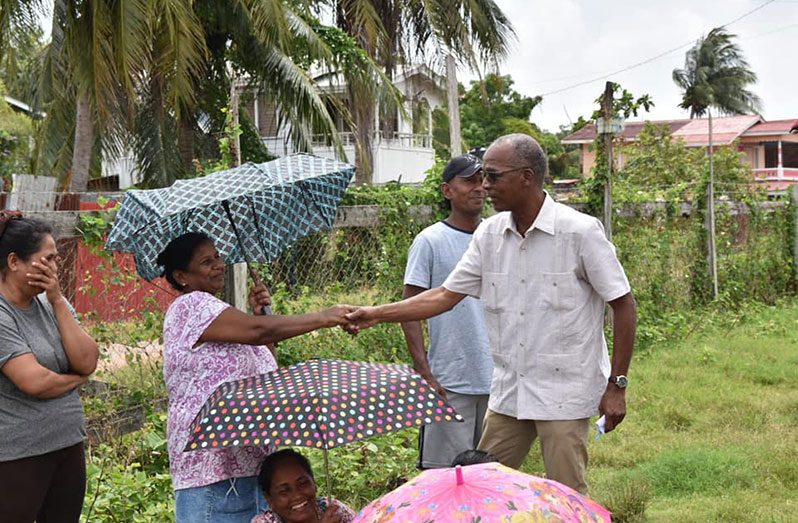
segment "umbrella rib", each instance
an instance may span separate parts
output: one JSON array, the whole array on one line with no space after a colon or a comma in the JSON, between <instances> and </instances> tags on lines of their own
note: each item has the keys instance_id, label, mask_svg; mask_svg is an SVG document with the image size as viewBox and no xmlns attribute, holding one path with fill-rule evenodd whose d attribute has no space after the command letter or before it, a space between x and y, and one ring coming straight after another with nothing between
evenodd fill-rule
<instances>
[{"instance_id":1,"label":"umbrella rib","mask_svg":"<svg viewBox=\"0 0 798 523\"><path fill-rule=\"evenodd\" d=\"M307 188L304 186L308 184L302 184L298 183L302 190L303 199L306 201L306 208L311 206L307 204L308 200L316 210L318 214L323 218L324 214L322 210L314 199L309 197Z\"/></svg>"},{"instance_id":2,"label":"umbrella rib","mask_svg":"<svg viewBox=\"0 0 798 523\"><path fill-rule=\"evenodd\" d=\"M227 199L222 201L222 205L224 209L237 241L241 250L242 254L248 262L250 257L249 257L238 230L232 215L229 205L229 199Z\"/></svg>"},{"instance_id":3,"label":"umbrella rib","mask_svg":"<svg viewBox=\"0 0 798 523\"><path fill-rule=\"evenodd\" d=\"M266 255L267 261L271 261L270 257L268 256L267 249L265 249L262 240L264 236L263 232L260 227L255 208L254 201L250 195L248 198L254 221L256 230L258 235L258 241L260 244L262 252Z\"/></svg>"}]
</instances>

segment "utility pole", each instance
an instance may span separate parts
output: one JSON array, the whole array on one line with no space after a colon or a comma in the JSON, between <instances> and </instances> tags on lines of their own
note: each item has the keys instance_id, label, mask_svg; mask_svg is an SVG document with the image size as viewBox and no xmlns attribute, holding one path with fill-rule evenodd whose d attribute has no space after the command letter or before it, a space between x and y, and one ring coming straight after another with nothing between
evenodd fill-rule
<instances>
[{"instance_id":1,"label":"utility pole","mask_svg":"<svg viewBox=\"0 0 798 523\"><path fill-rule=\"evenodd\" d=\"M713 122L710 108L707 109L708 121L709 159L709 168L710 172L707 195L707 208L708 214L707 218L708 232L708 264L712 285L713 299L717 299L719 292L717 266L716 225L715 221L714 170L713 131Z\"/></svg>"},{"instance_id":2,"label":"utility pole","mask_svg":"<svg viewBox=\"0 0 798 523\"><path fill-rule=\"evenodd\" d=\"M606 158L607 164L607 170L604 188L603 222L607 239L612 242L612 184L613 162L613 132L612 128L613 110L613 83L607 80L602 103L602 110L604 122L603 132Z\"/></svg>"}]
</instances>

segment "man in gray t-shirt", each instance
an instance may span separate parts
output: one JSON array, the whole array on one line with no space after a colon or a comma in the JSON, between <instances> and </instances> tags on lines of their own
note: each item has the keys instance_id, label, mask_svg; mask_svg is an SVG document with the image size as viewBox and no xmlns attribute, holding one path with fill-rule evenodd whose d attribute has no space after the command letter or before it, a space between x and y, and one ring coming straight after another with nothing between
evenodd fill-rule
<instances>
[{"instance_id":1,"label":"man in gray t-shirt","mask_svg":"<svg viewBox=\"0 0 798 523\"><path fill-rule=\"evenodd\" d=\"M486 410L492 375L492 362L481 303L478 299L467 297L449 311L429 319L429 353L425 350L423 330L420 322L406 322L401 325L417 371L439 393L466 419L465 423L454 422L433 424L422 428L419 445L419 468L449 467L454 457L462 451L476 448L482 432L482 422ZM424 229L415 239L410 249L404 281L404 297L408 298L426 290L440 286L458 262L468 246L473 232L480 222L486 194L482 186L481 163L477 157L469 154L453 158L444 169L442 192L452 211L445 220Z\"/></svg>"}]
</instances>

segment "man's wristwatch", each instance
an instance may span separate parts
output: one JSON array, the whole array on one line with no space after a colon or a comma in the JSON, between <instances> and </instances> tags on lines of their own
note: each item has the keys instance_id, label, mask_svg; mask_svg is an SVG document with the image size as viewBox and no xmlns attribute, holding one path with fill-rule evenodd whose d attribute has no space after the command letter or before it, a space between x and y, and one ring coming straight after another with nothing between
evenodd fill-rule
<instances>
[{"instance_id":1,"label":"man's wristwatch","mask_svg":"<svg viewBox=\"0 0 798 523\"><path fill-rule=\"evenodd\" d=\"M625 389L628 384L628 378L624 375L618 375L616 376L610 376L608 380L610 384L611 383L615 384L618 388Z\"/></svg>"}]
</instances>

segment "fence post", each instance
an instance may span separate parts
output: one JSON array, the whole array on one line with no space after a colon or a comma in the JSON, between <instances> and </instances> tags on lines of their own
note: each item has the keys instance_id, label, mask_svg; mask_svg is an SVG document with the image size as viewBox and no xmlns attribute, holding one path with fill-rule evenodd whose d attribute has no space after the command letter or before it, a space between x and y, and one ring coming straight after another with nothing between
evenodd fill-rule
<instances>
[{"instance_id":1,"label":"fence post","mask_svg":"<svg viewBox=\"0 0 798 523\"><path fill-rule=\"evenodd\" d=\"M248 299L247 282L247 263L236 263L225 266L225 301L234 307L246 313L248 309L247 297Z\"/></svg>"},{"instance_id":2,"label":"fence post","mask_svg":"<svg viewBox=\"0 0 798 523\"><path fill-rule=\"evenodd\" d=\"M247 313L247 276L247 263L237 263L229 265L225 268L225 300L234 307ZM230 143L233 167L237 167L242 163L239 130L239 92L235 74L231 74L230 107L233 130Z\"/></svg>"},{"instance_id":3,"label":"fence post","mask_svg":"<svg viewBox=\"0 0 798 523\"><path fill-rule=\"evenodd\" d=\"M790 195L790 209L792 221L792 232L791 230L792 242L793 268L793 278L798 281L798 184L796 184L791 186Z\"/></svg>"}]
</instances>

